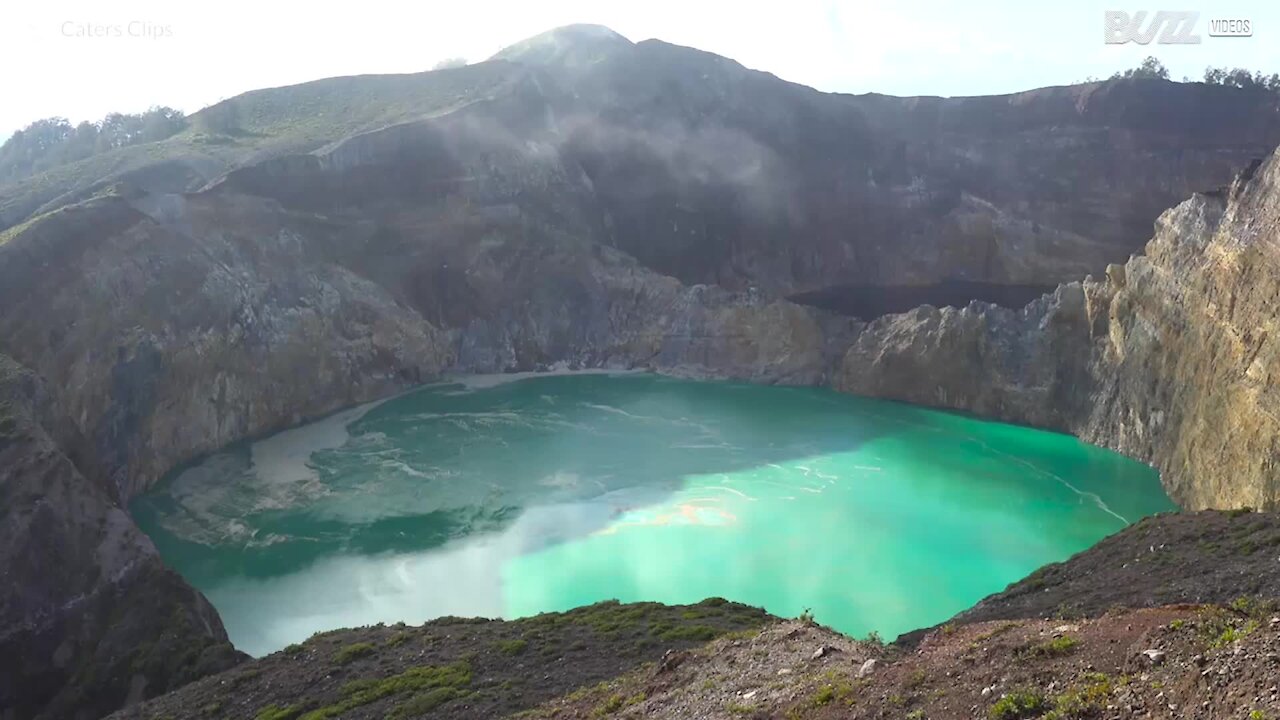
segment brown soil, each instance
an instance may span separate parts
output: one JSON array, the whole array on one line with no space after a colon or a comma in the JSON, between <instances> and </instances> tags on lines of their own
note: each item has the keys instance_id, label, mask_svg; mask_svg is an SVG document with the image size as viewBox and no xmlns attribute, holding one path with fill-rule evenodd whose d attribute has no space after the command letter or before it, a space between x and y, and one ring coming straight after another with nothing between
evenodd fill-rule
<instances>
[{"instance_id":1,"label":"brown soil","mask_svg":"<svg viewBox=\"0 0 1280 720\"><path fill-rule=\"evenodd\" d=\"M1070 718L1268 719L1280 717L1280 618L1273 624L1262 605L1235 610L1184 606L1120 612L1080 622L1025 620L949 626L928 635L914 651L855 642L826 629L796 621L777 622L751 638L724 639L683 655L683 662L665 673L649 668L541 706L527 715L539 718L879 718L959 719ZM1149 649L1164 653L1156 663L1142 653ZM874 669L859 674L869 658L878 659Z\"/></svg>"}]
</instances>

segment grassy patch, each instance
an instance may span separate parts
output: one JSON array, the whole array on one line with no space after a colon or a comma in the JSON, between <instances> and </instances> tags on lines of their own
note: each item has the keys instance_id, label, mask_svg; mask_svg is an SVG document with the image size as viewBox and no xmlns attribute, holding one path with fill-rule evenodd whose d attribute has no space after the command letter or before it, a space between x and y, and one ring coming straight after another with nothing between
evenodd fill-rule
<instances>
[{"instance_id":1,"label":"grassy patch","mask_svg":"<svg viewBox=\"0 0 1280 720\"><path fill-rule=\"evenodd\" d=\"M521 638L515 639L496 642L497 649L504 654L513 656L521 654L526 650L528 643L525 639Z\"/></svg>"},{"instance_id":2,"label":"grassy patch","mask_svg":"<svg viewBox=\"0 0 1280 720\"><path fill-rule=\"evenodd\" d=\"M1063 635L1052 639L1027 646L1020 653L1031 657L1046 658L1060 657L1069 654L1075 650L1080 643L1077 639L1069 635Z\"/></svg>"},{"instance_id":3,"label":"grassy patch","mask_svg":"<svg viewBox=\"0 0 1280 720\"><path fill-rule=\"evenodd\" d=\"M398 705L389 717L395 720L414 718L427 713L439 706L451 700L464 696L466 692L453 687L438 687L414 696L410 699Z\"/></svg>"},{"instance_id":4,"label":"grassy patch","mask_svg":"<svg viewBox=\"0 0 1280 720\"><path fill-rule=\"evenodd\" d=\"M1233 602L1229 608L1211 608L1201 611L1198 616L1198 633L1202 641L1210 648L1216 649L1228 646L1246 637L1260 627L1260 618L1274 607L1268 603L1263 603L1253 599L1240 598Z\"/></svg>"},{"instance_id":5,"label":"grassy patch","mask_svg":"<svg viewBox=\"0 0 1280 720\"><path fill-rule=\"evenodd\" d=\"M339 664L344 665L349 663L359 658L367 656L374 652L374 646L366 642L361 642L348 645L338 650L334 657L334 661Z\"/></svg>"},{"instance_id":6,"label":"grassy patch","mask_svg":"<svg viewBox=\"0 0 1280 720\"><path fill-rule=\"evenodd\" d=\"M593 710L592 715L598 717L613 714L621 710L644 701L645 697L644 693L639 693L629 696L625 696L620 693L616 693L611 695Z\"/></svg>"},{"instance_id":7,"label":"grassy patch","mask_svg":"<svg viewBox=\"0 0 1280 720\"><path fill-rule=\"evenodd\" d=\"M833 703L838 703L848 706L853 705L856 699L856 687L847 678L833 671L828 671L824 676L824 681L809 698L806 704L810 707L817 708Z\"/></svg>"},{"instance_id":8,"label":"grassy patch","mask_svg":"<svg viewBox=\"0 0 1280 720\"><path fill-rule=\"evenodd\" d=\"M1038 715L1049 709L1048 701L1039 691L1023 689L1008 693L993 704L988 713L989 717L993 720L1017 720Z\"/></svg>"},{"instance_id":9,"label":"grassy patch","mask_svg":"<svg viewBox=\"0 0 1280 720\"><path fill-rule=\"evenodd\" d=\"M413 637L413 633L406 631L399 631L384 642L385 647L397 647L409 641Z\"/></svg>"},{"instance_id":10,"label":"grassy patch","mask_svg":"<svg viewBox=\"0 0 1280 720\"><path fill-rule=\"evenodd\" d=\"M273 704L262 708L259 711L255 716L254 720L295 720L302 712L302 708L296 705L292 705L285 707L281 707Z\"/></svg>"},{"instance_id":11,"label":"grassy patch","mask_svg":"<svg viewBox=\"0 0 1280 720\"><path fill-rule=\"evenodd\" d=\"M467 694L465 688L471 683L471 666L465 662L456 662L448 665L413 667L399 674L384 678L356 680L348 683L342 689L343 699L331 705L308 712L299 720L327 720L338 717L351 710L394 695L409 693L421 693L435 697L439 700L437 704ZM444 688L452 691L448 693L433 693L428 691Z\"/></svg>"},{"instance_id":12,"label":"grassy patch","mask_svg":"<svg viewBox=\"0 0 1280 720\"><path fill-rule=\"evenodd\" d=\"M1044 715L1043 720L1071 720L1097 717L1103 713L1114 692L1116 683L1107 675L1100 673L1092 673L1086 676L1083 684L1055 697L1052 702L1053 710ZM1123 678L1118 684L1125 683Z\"/></svg>"}]
</instances>

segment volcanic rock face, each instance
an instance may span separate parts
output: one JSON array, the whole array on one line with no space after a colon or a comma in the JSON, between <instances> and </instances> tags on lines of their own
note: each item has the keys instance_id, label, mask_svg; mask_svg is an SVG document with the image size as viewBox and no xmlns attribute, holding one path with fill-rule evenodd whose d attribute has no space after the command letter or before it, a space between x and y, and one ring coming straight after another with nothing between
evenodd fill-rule
<instances>
[{"instance_id":1,"label":"volcanic rock face","mask_svg":"<svg viewBox=\"0 0 1280 720\"><path fill-rule=\"evenodd\" d=\"M1223 191L1195 196L1161 216L1144 255L1108 268L1104 278L1066 286L1018 311L976 303L964 308L925 308L875 321L852 343L836 386L846 391L974 411L983 415L1069 431L1087 440L1151 462L1160 470L1169 495L1185 507L1276 507L1280 502L1280 484L1274 472L1280 455L1280 400L1274 387L1280 359L1275 333L1280 295L1280 159L1277 155L1250 169Z\"/></svg>"},{"instance_id":2,"label":"volcanic rock face","mask_svg":"<svg viewBox=\"0 0 1280 720\"><path fill-rule=\"evenodd\" d=\"M122 509L112 503L106 491L76 467L89 458L73 424L55 413L49 392L33 374L0 355L0 566L3 570L0 588L0 651L6 659L0 678L0 703L7 717L27 717L40 710L49 718L97 717L123 704L165 692L201 676L230 667L244 656L231 648L217 614L205 599L162 564L153 546Z\"/></svg>"}]
</instances>

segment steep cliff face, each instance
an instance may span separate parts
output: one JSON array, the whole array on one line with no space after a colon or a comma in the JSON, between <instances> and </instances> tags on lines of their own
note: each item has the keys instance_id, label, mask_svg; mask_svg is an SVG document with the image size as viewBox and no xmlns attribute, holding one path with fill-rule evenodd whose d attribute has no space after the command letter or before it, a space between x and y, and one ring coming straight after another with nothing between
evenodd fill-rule
<instances>
[{"instance_id":1,"label":"steep cliff face","mask_svg":"<svg viewBox=\"0 0 1280 720\"><path fill-rule=\"evenodd\" d=\"M123 704L159 694L238 662L243 656L231 648L217 614L205 599L162 564L153 546L101 486L81 473L71 456L85 449L73 425L53 409L52 396L34 374L0 355L0 579L0 652L7 660L0 675L0 704L7 717L28 717L41 710L49 718L95 718Z\"/></svg>"},{"instance_id":2,"label":"steep cliff face","mask_svg":"<svg viewBox=\"0 0 1280 720\"><path fill-rule=\"evenodd\" d=\"M1186 508L1280 506L1280 484L1274 471L1280 455L1280 399L1274 387L1280 356L1275 334L1280 295L1280 159L1276 154L1221 191L1197 195L1162 215L1144 255L1108 268L1104 278L1066 286L1018 311L977 303L964 308L924 308L874 321L851 345L836 386L846 391L974 411L987 416L1059 429L1155 464L1171 496Z\"/></svg>"}]
</instances>

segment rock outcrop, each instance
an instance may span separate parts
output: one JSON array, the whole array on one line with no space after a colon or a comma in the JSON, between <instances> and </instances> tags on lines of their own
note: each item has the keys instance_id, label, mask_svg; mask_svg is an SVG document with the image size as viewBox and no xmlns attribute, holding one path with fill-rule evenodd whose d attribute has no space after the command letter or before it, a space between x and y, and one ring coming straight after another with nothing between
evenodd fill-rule
<instances>
[{"instance_id":1,"label":"rock outcrop","mask_svg":"<svg viewBox=\"0 0 1280 720\"><path fill-rule=\"evenodd\" d=\"M93 465L74 424L56 412L51 394L34 374L0 355L0 655L6 658L0 677L0 704L6 717L28 717L40 711L48 718L96 718L119 706L168 691L194 679L229 667L245 657L231 647L217 614L206 600L162 563L153 546L102 486L79 471L78 464Z\"/></svg>"},{"instance_id":2,"label":"rock outcrop","mask_svg":"<svg viewBox=\"0 0 1280 720\"><path fill-rule=\"evenodd\" d=\"M925 308L876 320L851 344L836 386L845 391L973 411L982 415L1063 430L1156 465L1172 498L1187 508L1280 506L1280 480L1275 473L1280 454L1280 398L1274 385L1280 368L1280 347L1275 336L1280 289L1280 155L1249 168L1224 190L1196 195L1160 216L1145 254L1108 268L1104 277L1059 287L1056 292L1015 311L976 302L964 308Z\"/></svg>"}]
</instances>

